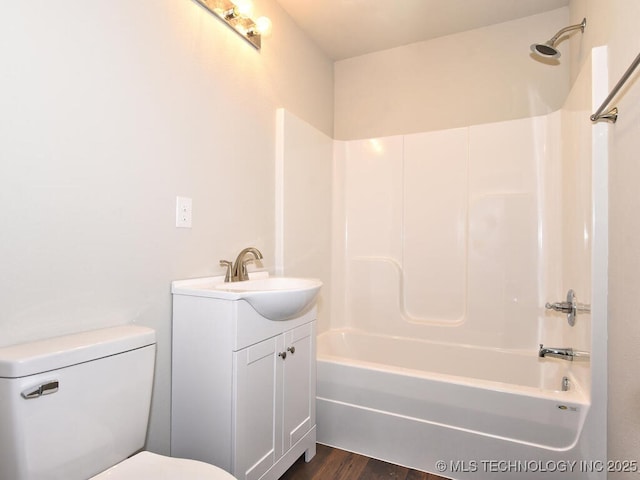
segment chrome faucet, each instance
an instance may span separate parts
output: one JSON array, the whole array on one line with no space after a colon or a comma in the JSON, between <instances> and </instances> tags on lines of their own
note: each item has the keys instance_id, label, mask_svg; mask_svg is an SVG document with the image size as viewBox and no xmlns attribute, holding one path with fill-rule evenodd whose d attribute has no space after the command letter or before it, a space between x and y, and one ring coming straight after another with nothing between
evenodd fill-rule
<instances>
[{"instance_id":1,"label":"chrome faucet","mask_svg":"<svg viewBox=\"0 0 640 480\"><path fill-rule=\"evenodd\" d=\"M544 347L542 343L540 346L538 356L541 357L549 357L558 358L570 361L573 361L575 357L589 358L589 353L587 352L575 350L570 348Z\"/></svg>"},{"instance_id":2,"label":"chrome faucet","mask_svg":"<svg viewBox=\"0 0 640 480\"><path fill-rule=\"evenodd\" d=\"M242 250L237 257L235 263L230 262L226 260L220 260L220 265L227 268L224 282L229 282L244 281L249 279L246 264L256 260L261 260L263 257L260 251L254 247L249 247ZM252 254L253 258L244 259L248 254Z\"/></svg>"}]
</instances>

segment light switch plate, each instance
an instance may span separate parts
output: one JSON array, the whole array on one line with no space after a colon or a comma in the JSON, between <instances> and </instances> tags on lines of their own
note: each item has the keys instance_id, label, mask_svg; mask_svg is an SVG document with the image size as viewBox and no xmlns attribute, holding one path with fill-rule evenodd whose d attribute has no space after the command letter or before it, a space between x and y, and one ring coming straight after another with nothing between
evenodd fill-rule
<instances>
[{"instance_id":1,"label":"light switch plate","mask_svg":"<svg viewBox=\"0 0 640 480\"><path fill-rule=\"evenodd\" d=\"M181 228L192 228L192 199L187 197L182 197L178 196L176 199L176 227Z\"/></svg>"}]
</instances>

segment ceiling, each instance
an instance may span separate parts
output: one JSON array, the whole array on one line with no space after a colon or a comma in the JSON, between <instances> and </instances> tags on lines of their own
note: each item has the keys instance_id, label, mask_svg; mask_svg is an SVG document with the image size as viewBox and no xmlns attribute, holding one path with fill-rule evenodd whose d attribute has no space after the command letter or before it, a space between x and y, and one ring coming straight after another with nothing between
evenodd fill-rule
<instances>
[{"instance_id":1,"label":"ceiling","mask_svg":"<svg viewBox=\"0 0 640 480\"><path fill-rule=\"evenodd\" d=\"M569 4L569 0L276 0L332 60L339 60L482 27L532 15L563 7Z\"/></svg>"}]
</instances>

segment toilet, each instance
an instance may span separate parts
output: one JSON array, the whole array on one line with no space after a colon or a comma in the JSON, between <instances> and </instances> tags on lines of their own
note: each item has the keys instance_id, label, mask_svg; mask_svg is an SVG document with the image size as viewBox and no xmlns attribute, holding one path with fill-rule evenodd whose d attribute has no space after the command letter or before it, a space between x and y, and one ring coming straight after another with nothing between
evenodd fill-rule
<instances>
[{"instance_id":1,"label":"toilet","mask_svg":"<svg viewBox=\"0 0 640 480\"><path fill-rule=\"evenodd\" d=\"M194 460L172 458L141 450L145 442L152 390L156 343L154 330L140 326L129 325L91 331L7 347L0 348L0 470L0 479L23 480L172 480L187 479L210 480L233 480L233 476L218 467Z\"/></svg>"}]
</instances>

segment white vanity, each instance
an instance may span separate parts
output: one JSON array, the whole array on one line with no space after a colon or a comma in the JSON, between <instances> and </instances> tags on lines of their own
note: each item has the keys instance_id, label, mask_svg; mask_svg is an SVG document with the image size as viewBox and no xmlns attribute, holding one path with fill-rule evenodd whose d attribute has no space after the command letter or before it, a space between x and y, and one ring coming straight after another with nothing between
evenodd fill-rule
<instances>
[{"instance_id":1,"label":"white vanity","mask_svg":"<svg viewBox=\"0 0 640 480\"><path fill-rule=\"evenodd\" d=\"M315 410L316 381L315 328L316 313L315 298L322 284L315 280L268 277L264 272L245 282L223 283L224 276L172 282L173 305L171 455L205 461L225 469L241 480L276 480L304 453L307 462L315 455L316 441Z\"/></svg>"}]
</instances>

